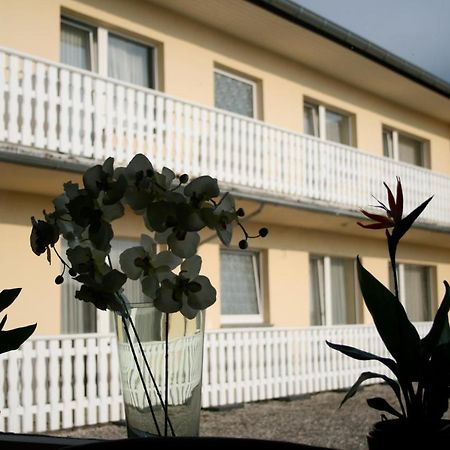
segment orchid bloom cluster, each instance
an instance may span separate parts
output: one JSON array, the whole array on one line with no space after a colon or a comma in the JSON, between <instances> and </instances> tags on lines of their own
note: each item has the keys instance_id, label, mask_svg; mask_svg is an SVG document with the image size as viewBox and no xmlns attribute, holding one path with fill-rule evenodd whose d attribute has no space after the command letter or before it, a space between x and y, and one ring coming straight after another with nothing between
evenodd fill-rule
<instances>
[{"instance_id":1,"label":"orchid bloom cluster","mask_svg":"<svg viewBox=\"0 0 450 450\"><path fill-rule=\"evenodd\" d=\"M92 303L98 308L122 312L124 308L123 286L128 279L141 281L143 292L160 311L167 313L180 311L187 318L194 318L198 311L206 308L215 302L216 292L207 277L200 275L201 259L196 253L200 240L199 231L205 228L213 229L223 244L227 246L231 243L233 226L237 224L245 235L239 244L239 248L247 248L247 239L267 236L267 228L261 228L257 236L250 236L238 219L245 214L241 207L236 211L233 197L227 193L221 195L217 180L209 176L202 176L191 181L186 173L177 177L168 167L157 173L145 155L137 154L126 167L114 168L114 158L108 158L104 163L90 168L83 174L83 187L71 182L64 183L64 192L53 201L54 211L48 213L44 211L44 220L37 220L32 216L31 248L36 255L46 254L50 264L52 250L63 263L63 273L54 279L57 284L63 283L66 268L72 277L82 284L75 298ZM121 271L112 267L109 256L114 235L112 222L124 215L126 205L142 218L151 235L143 234L139 245L125 250L120 256ZM69 247L66 253L68 263L54 248L61 235L67 242Z\"/></svg>"}]
</instances>

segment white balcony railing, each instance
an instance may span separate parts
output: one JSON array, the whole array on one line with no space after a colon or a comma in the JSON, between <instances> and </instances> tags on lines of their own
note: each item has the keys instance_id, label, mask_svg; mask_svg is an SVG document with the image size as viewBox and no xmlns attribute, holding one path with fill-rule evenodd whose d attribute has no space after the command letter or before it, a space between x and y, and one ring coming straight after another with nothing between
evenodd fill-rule
<instances>
[{"instance_id":1,"label":"white balcony railing","mask_svg":"<svg viewBox=\"0 0 450 450\"><path fill-rule=\"evenodd\" d=\"M226 187L262 196L349 210L357 210L371 202L371 193L384 200L382 180L394 185L395 176L400 176L404 185L406 209L411 209L434 193L435 198L422 216L422 222L450 226L450 177L383 157L378 157L356 149L271 126L263 122L195 104L154 91L8 50L0 50L0 142L15 146L42 149L61 158L102 160L112 155L118 163L124 163L140 152L145 154L160 168L165 165L179 173L186 172L193 176L208 174L218 178Z\"/></svg>"}]
</instances>

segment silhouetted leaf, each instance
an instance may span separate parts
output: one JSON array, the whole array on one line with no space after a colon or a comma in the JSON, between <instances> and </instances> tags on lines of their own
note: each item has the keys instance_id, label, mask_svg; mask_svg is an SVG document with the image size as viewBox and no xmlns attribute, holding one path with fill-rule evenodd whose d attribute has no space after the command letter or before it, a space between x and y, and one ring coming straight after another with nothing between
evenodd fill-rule
<instances>
[{"instance_id":1,"label":"silhouetted leaf","mask_svg":"<svg viewBox=\"0 0 450 450\"><path fill-rule=\"evenodd\" d=\"M420 338L415 328L409 320L403 307L398 299L381 283L363 267L358 257L357 262L359 281L365 303L373 319L378 332L386 347L398 364L401 373L416 378L419 362Z\"/></svg>"},{"instance_id":2,"label":"silhouetted leaf","mask_svg":"<svg viewBox=\"0 0 450 450\"><path fill-rule=\"evenodd\" d=\"M399 373L398 370L398 366L396 362L392 359L378 356L369 352L364 351L350 346L340 344L336 344L326 341L327 345L331 348L340 352L354 359L361 360L376 360L387 366L397 377Z\"/></svg>"},{"instance_id":3,"label":"silhouetted leaf","mask_svg":"<svg viewBox=\"0 0 450 450\"><path fill-rule=\"evenodd\" d=\"M379 397L376 397L374 398L367 399L367 402L370 407L380 411L384 411L389 413L399 418L403 415L394 408L384 399Z\"/></svg>"},{"instance_id":4,"label":"silhouetted leaf","mask_svg":"<svg viewBox=\"0 0 450 450\"><path fill-rule=\"evenodd\" d=\"M5 289L0 292L0 312L4 310L13 303L21 291L21 288L15 288L11 289Z\"/></svg>"},{"instance_id":5,"label":"silhouetted leaf","mask_svg":"<svg viewBox=\"0 0 450 450\"><path fill-rule=\"evenodd\" d=\"M450 341L450 332L448 318L448 314L450 310L450 288L448 283L444 280L445 290L444 298L440 305L436 314L431 328L428 334L421 340L421 355L427 360L436 346Z\"/></svg>"},{"instance_id":6,"label":"silhouetted leaf","mask_svg":"<svg viewBox=\"0 0 450 450\"><path fill-rule=\"evenodd\" d=\"M28 339L32 335L36 328L37 324L32 324L34 325L30 325L10 330L0 331L0 353L4 353L9 351L18 349L22 343Z\"/></svg>"}]
</instances>

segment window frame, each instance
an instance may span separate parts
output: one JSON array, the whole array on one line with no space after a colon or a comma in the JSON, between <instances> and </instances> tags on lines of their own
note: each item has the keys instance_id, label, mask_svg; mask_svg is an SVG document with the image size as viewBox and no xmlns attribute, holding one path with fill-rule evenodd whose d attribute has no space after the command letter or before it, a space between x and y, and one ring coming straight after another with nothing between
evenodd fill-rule
<instances>
[{"instance_id":1,"label":"window frame","mask_svg":"<svg viewBox=\"0 0 450 450\"><path fill-rule=\"evenodd\" d=\"M356 119L354 114L336 107L308 98L304 98L303 105L303 133L307 136L315 137L321 139L341 145L356 147L356 137L354 131L356 129L354 123ZM347 144L329 140L327 137L326 128L326 115L327 111L344 116L348 119L348 127L349 143ZM305 116L305 107L307 106L313 109L317 107L318 133L317 137L306 133L304 124Z\"/></svg>"},{"instance_id":2,"label":"window frame","mask_svg":"<svg viewBox=\"0 0 450 450\"><path fill-rule=\"evenodd\" d=\"M423 168L430 169L430 146L428 141L415 135L405 132L393 127L386 125L382 125L382 134L383 156L405 164L409 164L414 166ZM403 161L399 159L399 136L402 135L416 141L421 145L421 165L413 164ZM384 140L383 136L386 131L392 133L392 155L387 154L386 150L384 146Z\"/></svg>"},{"instance_id":3,"label":"window frame","mask_svg":"<svg viewBox=\"0 0 450 450\"><path fill-rule=\"evenodd\" d=\"M60 18L60 23L65 23L69 25L77 27L84 30L90 30L93 34L93 44L90 49L91 53L91 59L92 69L88 72L93 72L98 74L103 77L116 80L121 83L131 84L143 88L158 90L159 82L158 76L159 70L158 64L159 52L157 45L142 37L136 37L133 35L114 28L109 28L91 23L88 21L78 19L66 14L62 14ZM148 76L154 81L152 87L133 84L119 79L111 78L108 74L108 56L109 44L108 40L109 34L111 34L128 41L145 46L153 51L153 66Z\"/></svg>"},{"instance_id":4,"label":"window frame","mask_svg":"<svg viewBox=\"0 0 450 450\"><path fill-rule=\"evenodd\" d=\"M331 263L332 259L336 259L345 260L352 263L352 270L354 301L355 324L362 323L363 313L358 287L357 267L353 259L345 256L310 254L309 257L310 265L312 260L322 260L323 268L323 286L318 286L323 292L323 302L320 298L321 303L320 307L324 309L321 313L320 321L324 322L317 325L312 325L311 314L311 307L313 299L313 291L310 292L309 304L310 310L309 321L311 326L337 326L338 324L333 324L333 316L332 293L333 289L331 275ZM310 271L310 287L311 285L312 274Z\"/></svg>"},{"instance_id":5,"label":"window frame","mask_svg":"<svg viewBox=\"0 0 450 450\"><path fill-rule=\"evenodd\" d=\"M235 325L258 324L264 323L264 299L263 284L261 279L262 269L262 255L260 251L252 251L237 249L232 249L228 248L224 249L220 248L220 254L229 253L240 255L252 255L252 265L254 274L256 293L257 304L259 313L257 314L224 314L220 311L220 325Z\"/></svg>"},{"instance_id":6,"label":"window frame","mask_svg":"<svg viewBox=\"0 0 450 450\"><path fill-rule=\"evenodd\" d=\"M222 109L216 106L216 97L214 94L214 107L222 110L228 113L235 114L241 117L245 117L249 119L258 119L258 84L255 80L250 77L246 78L226 69L223 69L218 67L214 67L213 73L214 79L214 92L215 90L215 74L217 73L232 79L248 84L252 87L252 100L253 116L248 116L240 114L235 112Z\"/></svg>"}]
</instances>

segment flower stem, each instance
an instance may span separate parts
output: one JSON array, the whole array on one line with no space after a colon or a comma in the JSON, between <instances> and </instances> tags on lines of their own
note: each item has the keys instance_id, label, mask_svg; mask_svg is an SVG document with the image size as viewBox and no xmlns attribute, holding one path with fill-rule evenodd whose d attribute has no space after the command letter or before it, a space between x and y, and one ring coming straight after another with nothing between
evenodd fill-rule
<instances>
[{"instance_id":1,"label":"flower stem","mask_svg":"<svg viewBox=\"0 0 450 450\"><path fill-rule=\"evenodd\" d=\"M127 317L124 317L123 324L124 328L133 356L138 372L141 381L143 386L144 391L152 416L158 435L161 436L161 432L158 424L151 400L145 381L134 347L131 338L128 328L126 323Z\"/></svg>"},{"instance_id":2,"label":"flower stem","mask_svg":"<svg viewBox=\"0 0 450 450\"><path fill-rule=\"evenodd\" d=\"M165 419L164 436L167 436L168 416L168 386L169 370L168 366L169 364L169 345L168 341L169 337L169 313L165 313L165 324Z\"/></svg>"},{"instance_id":3,"label":"flower stem","mask_svg":"<svg viewBox=\"0 0 450 450\"><path fill-rule=\"evenodd\" d=\"M160 401L163 408L165 409L164 402L156 381L152 372L143 348L142 343L140 339L133 321L129 315L128 310L125 305L127 315L129 319L131 326L136 337L137 342L144 361L144 364L150 375L152 382L155 387L156 393ZM172 436L175 436L175 432L172 425L171 421L169 417L167 417L167 421L169 426L171 430Z\"/></svg>"}]
</instances>

